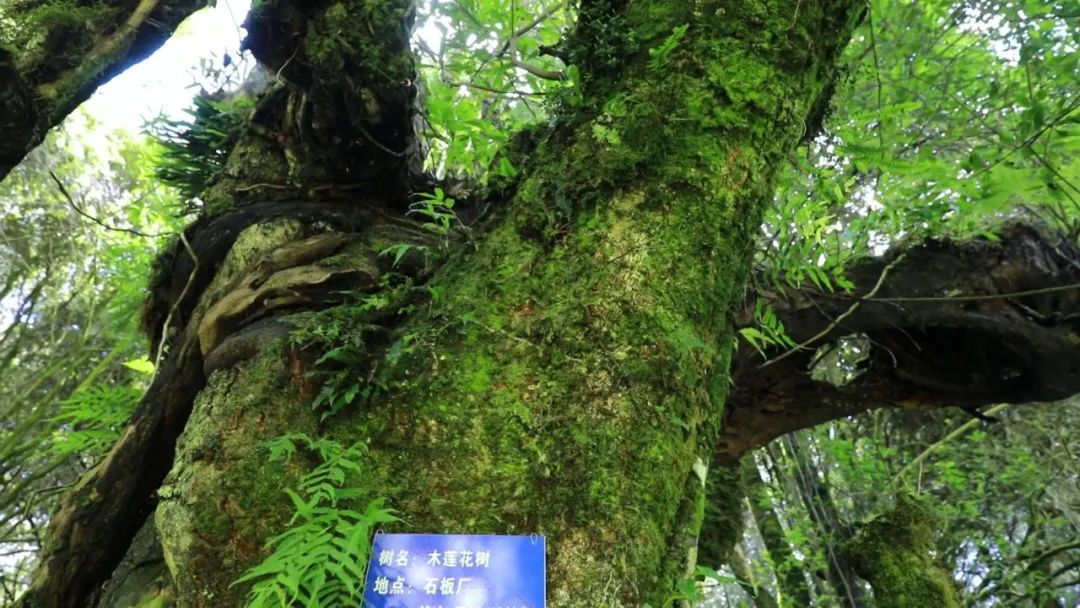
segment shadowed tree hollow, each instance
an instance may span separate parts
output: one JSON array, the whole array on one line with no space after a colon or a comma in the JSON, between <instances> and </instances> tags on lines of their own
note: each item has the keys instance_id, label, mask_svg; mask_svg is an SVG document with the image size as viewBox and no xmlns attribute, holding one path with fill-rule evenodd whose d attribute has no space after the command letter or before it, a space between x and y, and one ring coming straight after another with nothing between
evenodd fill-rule
<instances>
[{"instance_id":1,"label":"shadowed tree hollow","mask_svg":"<svg viewBox=\"0 0 1080 608\"><path fill-rule=\"evenodd\" d=\"M414 131L420 95L410 41L413 8L408 0L264 0L248 16L246 45L275 80L250 112L219 174L200 194L204 211L159 261L143 319L154 352L165 352L153 383L109 457L80 480L54 516L40 566L20 606L35 607L154 605L163 598L183 606L242 606L251 586L232 583L267 556L266 541L288 526L291 513L282 491L295 486L305 467L266 461L263 441L292 431L365 446L352 504L382 499L402 517L384 531L541 534L548 538L548 601L552 607L661 606L678 581L694 571L707 500L719 505L743 491L723 473L705 490L711 469L730 469L742 454L785 432L882 405L942 405L927 394L938 382L915 357L875 358L864 380L833 389L785 385L808 380L806 351L766 367L732 352L763 211L772 200L777 172L793 149L816 132L833 91L839 55L864 16L865 3L854 0L719 2L655 0L582 0L571 32L553 52L574 69L574 89L545 126L514 136L504 152L521 170L460 210L477 219L468 230L428 231L407 211L437 183L419 170L423 144ZM0 49L0 97L11 102L0 123L0 171L7 172L41 136L101 82L158 43L198 2L87 2L93 20L34 20L35 2L13 17L48 33L23 56ZM1075 335L1009 333L1012 313L1040 326L1075 302L1029 298L1008 314L1009 292L1076 281L1075 254L1071 266L1027 265L1000 281L964 283L965 290L1001 297L979 315L971 308L880 310L869 300L850 322L896 352L906 351L894 328L917 324L931 340L983 319L974 339L1004 345L1005 355L991 362L957 354L946 374L995 389L951 404L978 407L1005 390L1016 401L1075 392L1071 378L1040 376L1023 349L1075 354ZM835 340L850 328L827 325L852 305L841 300L814 311L784 308L798 339ZM940 286L904 283L911 272L897 261L895 297L917 297L955 287L956 273L942 272ZM328 387L364 396L329 416L311 406ZM865 265L853 297L871 292L887 261ZM946 267L969 250L929 246L923 254ZM1019 233L1001 245L1048 246L1040 237ZM737 532L709 536L715 556ZM802 410L792 405L805 389L813 398Z\"/></svg>"}]
</instances>

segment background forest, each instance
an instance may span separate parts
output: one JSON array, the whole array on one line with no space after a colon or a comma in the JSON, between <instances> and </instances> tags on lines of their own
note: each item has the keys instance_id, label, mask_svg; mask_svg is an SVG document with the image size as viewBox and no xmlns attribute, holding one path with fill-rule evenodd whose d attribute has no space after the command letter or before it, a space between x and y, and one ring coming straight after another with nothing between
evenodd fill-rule
<instances>
[{"instance_id":1,"label":"background forest","mask_svg":"<svg viewBox=\"0 0 1080 608\"><path fill-rule=\"evenodd\" d=\"M857 330L838 340L797 340L783 312L795 304L840 298L855 286L850 269L932 240L999 242L1024 224L1068 254L1080 239L1080 4L1075 0L1001 0L927 1L870 0L868 16L843 56L844 72L818 134L808 139L782 171L781 186L760 232L754 279L740 325L739 359L760 366L794 349L814 351L813 379L837 386L852 384L866 372L870 338ZM256 95L275 82L242 54L209 51L191 59L193 103L187 113L160 116L139 133L103 128L91 114L75 113L0 183L0 606L12 604L26 585L47 522L64 490L108 451L154 373L155 358L137 327L154 257L205 204L197 196L216 175ZM698 607L875 606L872 592L846 556L845 544L867 520L889 509L900 496L915 496L937 524L932 531L934 555L952 574L965 606L1075 607L1080 598L1080 397L1051 403L992 406L977 415L960 407L879 409L787 434L741 460L743 536L737 547L702 578ZM455 187L435 190L414 207L435 233L461 228L453 203L515 176L514 160L498 154L513 131L547 122L555 106L574 100L577 75L554 48L577 17L571 0L428 0L419 9L413 46L423 69L427 168ZM3 17L8 3L0 3L0 45L20 46L22 33ZM611 104L611 128L595 125L594 138L618 138L617 120L628 109ZM658 69L682 36L677 29L653 54ZM329 395L330 407L344 407L357 395ZM1080 316L1076 310L1059 321L1075 328Z\"/></svg>"}]
</instances>

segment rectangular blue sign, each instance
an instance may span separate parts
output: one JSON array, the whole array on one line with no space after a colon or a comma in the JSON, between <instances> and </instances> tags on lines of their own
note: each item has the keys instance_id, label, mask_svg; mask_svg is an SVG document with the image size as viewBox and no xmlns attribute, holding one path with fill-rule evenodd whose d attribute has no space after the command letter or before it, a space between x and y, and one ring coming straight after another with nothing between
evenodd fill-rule
<instances>
[{"instance_id":1,"label":"rectangular blue sign","mask_svg":"<svg viewBox=\"0 0 1080 608\"><path fill-rule=\"evenodd\" d=\"M380 534L375 535L363 599L363 608L546 608L546 573L545 538L540 536L406 534Z\"/></svg>"}]
</instances>

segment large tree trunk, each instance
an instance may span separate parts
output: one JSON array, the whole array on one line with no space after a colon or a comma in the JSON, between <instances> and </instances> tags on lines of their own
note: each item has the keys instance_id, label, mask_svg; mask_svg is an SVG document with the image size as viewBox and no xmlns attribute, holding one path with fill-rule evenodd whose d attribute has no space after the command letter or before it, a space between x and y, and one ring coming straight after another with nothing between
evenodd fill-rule
<instances>
[{"instance_id":1,"label":"large tree trunk","mask_svg":"<svg viewBox=\"0 0 1080 608\"><path fill-rule=\"evenodd\" d=\"M169 359L124 437L105 463L82 483L53 523L53 539L25 606L83 605L115 566L156 501L155 524L181 606L241 606L247 589L229 584L264 555L263 543L285 525L289 506L282 493L298 473L266 462L258 443L286 431L304 431L368 445L358 502L384 496L408 523L395 528L426 532L541 533L549 538L549 604L560 607L657 605L692 565L705 502L704 482L721 422L727 383L734 312L741 301L762 208L770 201L775 173L827 98L837 57L859 19L864 4L855 0L747 2L583 1L578 27L566 50L581 72L580 86L532 157L514 197L501 205L476 241L432 274L421 264L407 273L391 269L375 256L381 244L422 240L391 216L405 205L410 91L406 2L347 1L331 3L261 2L249 24L256 56L289 82L254 114L283 135L262 140L263 128L243 140L207 201L218 215L187 231L197 264L180 247L148 322L156 335L172 336ZM357 377L380 377L384 389L365 404L321 422L311 407L310 357L280 337L298 316L271 321L265 317L338 303L341 324L349 312L334 297L343 287L413 300L415 291L380 280L394 273L424 283L431 302L367 320L384 328L352 364ZM371 193L322 204L323 184L366 184ZM290 198L268 203L268 194L285 191Z\"/></svg>"}]
</instances>

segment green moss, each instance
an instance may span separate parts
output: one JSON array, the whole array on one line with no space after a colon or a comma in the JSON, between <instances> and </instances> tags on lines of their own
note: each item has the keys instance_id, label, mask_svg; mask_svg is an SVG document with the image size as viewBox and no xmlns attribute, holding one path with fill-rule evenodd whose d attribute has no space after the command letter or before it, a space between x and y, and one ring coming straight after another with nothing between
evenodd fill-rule
<instances>
[{"instance_id":1,"label":"green moss","mask_svg":"<svg viewBox=\"0 0 1080 608\"><path fill-rule=\"evenodd\" d=\"M870 582L875 593L875 605L885 608L922 608L928 606L947 608L960 606L956 586L949 573L933 556L935 521L929 509L912 496L900 495L893 509L862 526L857 535L843 547L850 557L857 574Z\"/></svg>"},{"instance_id":2,"label":"green moss","mask_svg":"<svg viewBox=\"0 0 1080 608\"><path fill-rule=\"evenodd\" d=\"M282 183L289 171L288 162L279 146L263 137L251 134L240 138L230 151L222 173L199 195L204 203L204 214L211 215L225 213L234 207L236 202L236 187L264 184L278 185Z\"/></svg>"},{"instance_id":3,"label":"green moss","mask_svg":"<svg viewBox=\"0 0 1080 608\"><path fill-rule=\"evenodd\" d=\"M343 72L350 74L365 87L359 91L358 101L365 105L366 117L380 116L384 110L379 105L385 101L379 98L392 82L394 90L406 88L397 85L411 80L414 76L413 58L408 48L401 42L409 37L381 36L372 37L371 33L403 32L407 25L406 17L411 9L409 2L378 0L338 0L308 20L308 32L304 39L304 50L307 60L317 79L338 80Z\"/></svg>"},{"instance_id":4,"label":"green moss","mask_svg":"<svg viewBox=\"0 0 1080 608\"><path fill-rule=\"evenodd\" d=\"M45 81L54 78L74 65L91 46L102 25L114 22L122 10L104 3L89 3L59 0L16 9L0 9L0 17L9 18L13 27L4 28L0 36L0 41L11 48L18 49L19 70L35 74L35 78Z\"/></svg>"}]
</instances>

